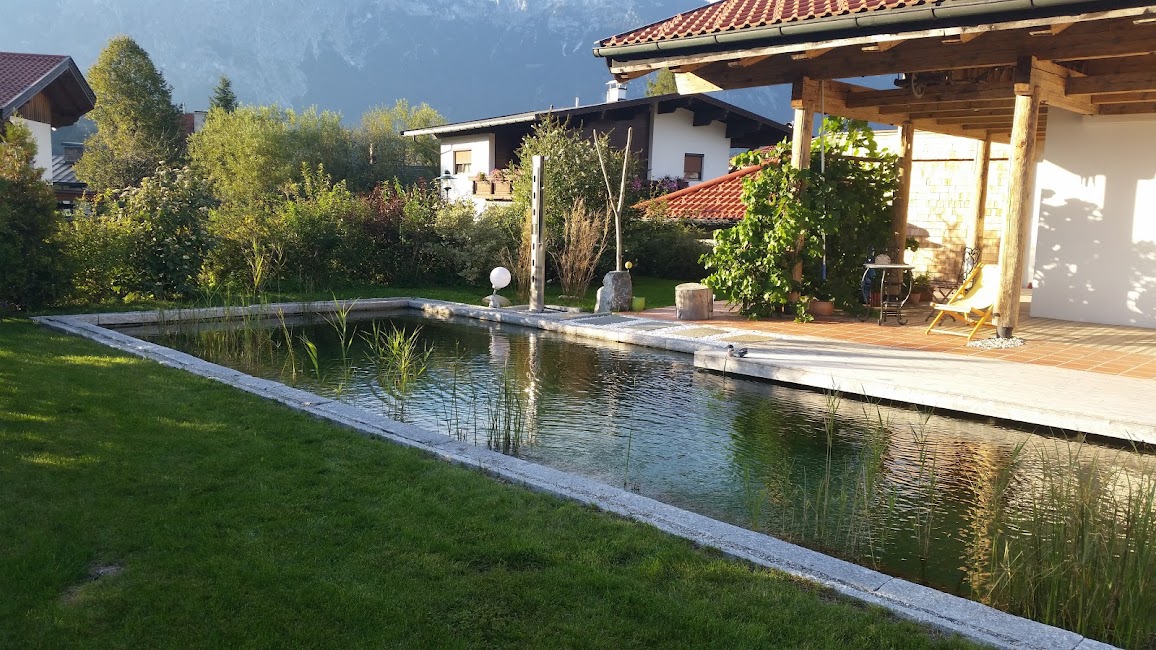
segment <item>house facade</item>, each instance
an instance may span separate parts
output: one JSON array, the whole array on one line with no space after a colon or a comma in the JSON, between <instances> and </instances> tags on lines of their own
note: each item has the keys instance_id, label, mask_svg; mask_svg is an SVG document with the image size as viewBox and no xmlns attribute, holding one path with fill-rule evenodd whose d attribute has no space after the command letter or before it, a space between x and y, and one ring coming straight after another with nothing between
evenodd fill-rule
<instances>
[{"instance_id":1,"label":"house facade","mask_svg":"<svg viewBox=\"0 0 1156 650\"><path fill-rule=\"evenodd\" d=\"M0 124L18 119L29 128L37 145L37 153L34 164L42 170L46 182L53 182L52 131L56 128L72 125L95 106L95 94L70 56L4 52L0 52Z\"/></svg>"},{"instance_id":2,"label":"house facade","mask_svg":"<svg viewBox=\"0 0 1156 650\"><path fill-rule=\"evenodd\" d=\"M489 178L493 170L505 169L515 162L517 149L539 121L549 118L565 121L589 138L595 131L607 134L613 147L625 148L628 129L633 129L631 148L649 181L667 177L684 179L690 185L727 174L733 151L772 145L790 136L790 129L784 125L711 97L668 95L626 100L624 85L611 82L606 103L562 109L555 108L413 130L403 131L402 136L433 135L441 145L441 166L443 187L450 199L472 199L480 213L490 202L510 199L509 187L502 183L492 183ZM478 174L485 174L487 180L477 181Z\"/></svg>"},{"instance_id":3,"label":"house facade","mask_svg":"<svg viewBox=\"0 0 1156 650\"><path fill-rule=\"evenodd\" d=\"M810 128L816 115L824 113L898 126L901 175L892 225L897 249L908 236L917 130L972 139L978 152L968 248L984 247L993 145L1007 144L1006 174L997 189L1003 196L1002 230L995 256L1000 276L995 312L998 336L1011 337L1018 321L1023 286L1032 282L1031 315L1156 329L1156 149L1150 145L1156 135L1156 75L1152 74L1156 37L1156 5L1130 0L1054 0L1044 3L993 0L948 3L866 2L808 4L782 0L724 0L601 40L594 52L622 82L662 69L672 70L681 93L789 84L796 125L791 164L798 167L810 160ZM865 87L855 80L894 74L894 88Z\"/></svg>"}]
</instances>

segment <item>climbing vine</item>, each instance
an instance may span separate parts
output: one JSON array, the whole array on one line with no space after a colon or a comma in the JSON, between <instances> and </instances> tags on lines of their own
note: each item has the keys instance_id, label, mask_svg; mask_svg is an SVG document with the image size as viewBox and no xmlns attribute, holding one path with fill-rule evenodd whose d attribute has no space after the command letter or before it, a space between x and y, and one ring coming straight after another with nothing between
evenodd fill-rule
<instances>
[{"instance_id":1,"label":"climbing vine","mask_svg":"<svg viewBox=\"0 0 1156 650\"><path fill-rule=\"evenodd\" d=\"M897 186L897 157L880 151L866 122L827 117L820 136L813 145L810 169L798 169L782 162L790 159L790 144L785 142L773 149L743 153L733 161L739 166L763 165L761 172L744 177L742 199L746 210L744 219L732 228L717 233L715 249L701 258L710 275L703 282L729 297L745 316L758 317L784 311L795 296L831 299L843 310L860 311L859 292L863 261L874 251L885 251L889 239L892 197ZM802 264L802 281L793 281L792 272L798 262Z\"/></svg>"}]
</instances>

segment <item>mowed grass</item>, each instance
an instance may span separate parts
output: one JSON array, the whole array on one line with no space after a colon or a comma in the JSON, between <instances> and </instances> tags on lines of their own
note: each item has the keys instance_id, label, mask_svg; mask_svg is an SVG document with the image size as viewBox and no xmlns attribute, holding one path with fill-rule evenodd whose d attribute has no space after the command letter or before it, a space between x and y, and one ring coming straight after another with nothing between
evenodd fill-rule
<instances>
[{"instance_id":1,"label":"mowed grass","mask_svg":"<svg viewBox=\"0 0 1156 650\"><path fill-rule=\"evenodd\" d=\"M874 648L962 647L966 644L773 572L739 563L639 524L515 486L328 424L228 387L9 318L0 325L0 647L349 647L697 647Z\"/></svg>"}]
</instances>

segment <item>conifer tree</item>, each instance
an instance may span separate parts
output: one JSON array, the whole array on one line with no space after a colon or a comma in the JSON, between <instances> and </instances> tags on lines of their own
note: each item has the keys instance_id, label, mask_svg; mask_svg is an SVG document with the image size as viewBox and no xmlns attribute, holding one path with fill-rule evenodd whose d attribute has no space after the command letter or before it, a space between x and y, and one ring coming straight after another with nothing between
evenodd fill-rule
<instances>
[{"instance_id":1,"label":"conifer tree","mask_svg":"<svg viewBox=\"0 0 1156 650\"><path fill-rule=\"evenodd\" d=\"M663 68L658 70L654 77L647 81L645 96L650 97L661 95L677 93L678 91L674 75L668 68Z\"/></svg>"},{"instance_id":2,"label":"conifer tree","mask_svg":"<svg viewBox=\"0 0 1156 650\"><path fill-rule=\"evenodd\" d=\"M213 94L210 100L210 110L215 109L219 109L225 112L230 113L236 109L237 105L237 99L232 87L231 80L226 75L221 75L218 83L214 89Z\"/></svg>"},{"instance_id":3,"label":"conifer tree","mask_svg":"<svg viewBox=\"0 0 1156 650\"><path fill-rule=\"evenodd\" d=\"M172 103L172 89L150 59L149 55L132 39L126 36L117 36L110 41L86 76L98 99L90 116L97 125L97 132L86 140L84 154L76 166L77 176L96 192L137 186L144 177L152 175L161 161L176 162L183 154L183 139L180 126L181 110Z\"/></svg>"}]
</instances>

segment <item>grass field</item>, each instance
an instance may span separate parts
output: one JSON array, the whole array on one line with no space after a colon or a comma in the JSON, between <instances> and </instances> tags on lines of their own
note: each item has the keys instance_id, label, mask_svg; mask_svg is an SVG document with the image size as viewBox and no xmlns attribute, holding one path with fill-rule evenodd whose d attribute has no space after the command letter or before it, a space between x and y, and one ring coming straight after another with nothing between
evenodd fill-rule
<instances>
[{"instance_id":1,"label":"grass field","mask_svg":"<svg viewBox=\"0 0 1156 650\"><path fill-rule=\"evenodd\" d=\"M13 319L0 322L0 614L0 647L231 647L235 646L570 647L697 647L880 648L961 647L967 644L776 573L730 560L644 526L432 460L419 452L366 438L239 391Z\"/></svg>"}]
</instances>

